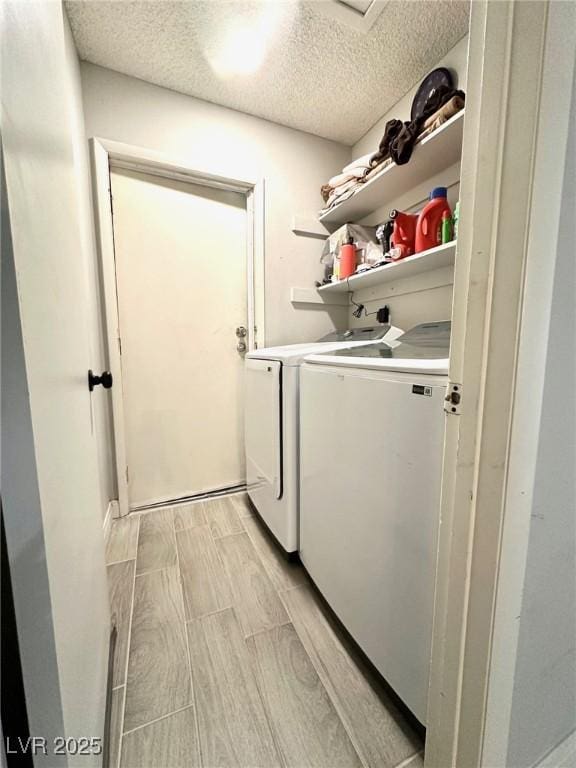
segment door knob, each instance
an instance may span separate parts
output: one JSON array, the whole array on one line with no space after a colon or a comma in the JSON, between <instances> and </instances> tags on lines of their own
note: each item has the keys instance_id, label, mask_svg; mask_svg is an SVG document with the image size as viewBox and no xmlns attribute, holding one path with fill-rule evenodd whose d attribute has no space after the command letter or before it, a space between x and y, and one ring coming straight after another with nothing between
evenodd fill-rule
<instances>
[{"instance_id":1,"label":"door knob","mask_svg":"<svg viewBox=\"0 0 576 768\"><path fill-rule=\"evenodd\" d=\"M236 335L238 338L242 338L246 337L247 333L247 329L243 326L240 326L236 328Z\"/></svg>"},{"instance_id":2,"label":"door knob","mask_svg":"<svg viewBox=\"0 0 576 768\"><path fill-rule=\"evenodd\" d=\"M109 371L105 371L99 376L95 375L92 370L88 370L88 386L90 391L93 391L94 387L98 385L102 385L106 389L110 389L113 383L113 379L112 375Z\"/></svg>"},{"instance_id":3,"label":"door knob","mask_svg":"<svg viewBox=\"0 0 576 768\"><path fill-rule=\"evenodd\" d=\"M246 344L244 341L240 340L237 344L237 351L241 353L242 353L246 352L247 346L246 348Z\"/></svg>"}]
</instances>

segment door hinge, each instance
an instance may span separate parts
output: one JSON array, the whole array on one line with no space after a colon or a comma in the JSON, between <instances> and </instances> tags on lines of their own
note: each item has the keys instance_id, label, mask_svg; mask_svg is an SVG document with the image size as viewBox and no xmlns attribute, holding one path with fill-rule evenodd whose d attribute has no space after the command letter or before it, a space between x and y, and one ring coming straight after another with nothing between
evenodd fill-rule
<instances>
[{"instance_id":1,"label":"door hinge","mask_svg":"<svg viewBox=\"0 0 576 768\"><path fill-rule=\"evenodd\" d=\"M126 482L128 485L129 481L129 473L128 466L126 466L125 474L126 476Z\"/></svg>"},{"instance_id":2,"label":"door hinge","mask_svg":"<svg viewBox=\"0 0 576 768\"><path fill-rule=\"evenodd\" d=\"M118 340L119 354L122 355L122 349L121 338L122 337L118 336Z\"/></svg>"},{"instance_id":3,"label":"door hinge","mask_svg":"<svg viewBox=\"0 0 576 768\"><path fill-rule=\"evenodd\" d=\"M448 413L454 415L461 415L462 399L462 385L458 383L448 382L444 404L444 410Z\"/></svg>"}]
</instances>

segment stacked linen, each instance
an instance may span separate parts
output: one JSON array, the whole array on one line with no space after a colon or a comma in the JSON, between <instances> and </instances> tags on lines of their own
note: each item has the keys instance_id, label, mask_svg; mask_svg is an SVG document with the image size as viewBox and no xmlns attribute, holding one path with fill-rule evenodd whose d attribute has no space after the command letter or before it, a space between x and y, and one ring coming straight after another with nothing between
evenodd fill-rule
<instances>
[{"instance_id":1,"label":"stacked linen","mask_svg":"<svg viewBox=\"0 0 576 768\"><path fill-rule=\"evenodd\" d=\"M465 100L461 92L457 92L435 112L426 119L423 125L423 128L416 141L420 141L435 130L465 107Z\"/></svg>"},{"instance_id":2,"label":"stacked linen","mask_svg":"<svg viewBox=\"0 0 576 768\"><path fill-rule=\"evenodd\" d=\"M343 168L341 173L333 177L320 189L326 205L320 212L321 216L333 207L354 195L362 185L381 173L385 168L394 163L401 165L408 163L411 158L414 146L439 127L454 115L465 107L465 93L447 86L440 86L428 97L421 114L411 121L392 119L388 121L377 151L363 156Z\"/></svg>"},{"instance_id":3,"label":"stacked linen","mask_svg":"<svg viewBox=\"0 0 576 768\"><path fill-rule=\"evenodd\" d=\"M370 162L372 152L353 161L342 169L340 173L333 177L321 188L321 192L326 205L321 214L329 210L335 205L352 196L359 187L364 182L365 178L371 169Z\"/></svg>"}]
</instances>

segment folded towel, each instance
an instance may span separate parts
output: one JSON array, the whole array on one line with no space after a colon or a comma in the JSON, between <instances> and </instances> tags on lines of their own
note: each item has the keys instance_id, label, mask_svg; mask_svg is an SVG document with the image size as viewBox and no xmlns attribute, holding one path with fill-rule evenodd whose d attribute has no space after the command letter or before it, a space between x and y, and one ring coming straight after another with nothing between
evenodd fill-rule
<instances>
[{"instance_id":1,"label":"folded towel","mask_svg":"<svg viewBox=\"0 0 576 768\"><path fill-rule=\"evenodd\" d=\"M424 130L434 130L445 122L464 108L465 104L465 100L457 93L435 112L426 119L423 126Z\"/></svg>"},{"instance_id":2,"label":"folded towel","mask_svg":"<svg viewBox=\"0 0 576 768\"><path fill-rule=\"evenodd\" d=\"M388 121L377 152L368 154L354 160L342 169L341 173L337 174L321 187L321 194L326 205L321 214L353 195L359 188L393 162L400 166L410 160L414 145L463 108L465 103L465 94L461 91L452 89L447 86L440 86L427 100L422 114L410 123L394 119Z\"/></svg>"},{"instance_id":3,"label":"folded towel","mask_svg":"<svg viewBox=\"0 0 576 768\"><path fill-rule=\"evenodd\" d=\"M343 173L338 174L333 177L327 182L328 186L334 188L346 183L351 180L357 179L357 176L354 174L341 172Z\"/></svg>"},{"instance_id":4,"label":"folded towel","mask_svg":"<svg viewBox=\"0 0 576 768\"><path fill-rule=\"evenodd\" d=\"M370 160L373 153L369 153L353 161L342 169L342 173L347 174L351 174L357 176L361 172L370 168Z\"/></svg>"}]
</instances>

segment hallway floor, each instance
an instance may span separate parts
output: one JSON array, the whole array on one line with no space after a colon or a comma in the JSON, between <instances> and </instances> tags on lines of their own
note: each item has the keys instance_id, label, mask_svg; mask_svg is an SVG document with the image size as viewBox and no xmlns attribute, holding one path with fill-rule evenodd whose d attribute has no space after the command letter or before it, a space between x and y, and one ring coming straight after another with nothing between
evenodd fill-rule
<instances>
[{"instance_id":1,"label":"hallway floor","mask_svg":"<svg viewBox=\"0 0 576 768\"><path fill-rule=\"evenodd\" d=\"M131 516L113 523L106 546L112 613L118 628L114 676L111 768L194 768L270 768L281 765L296 768L421 768L423 741L378 680L354 652L324 610L301 565L286 562L243 494Z\"/></svg>"}]
</instances>

